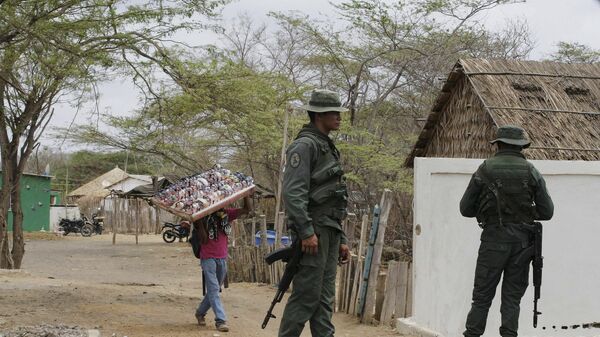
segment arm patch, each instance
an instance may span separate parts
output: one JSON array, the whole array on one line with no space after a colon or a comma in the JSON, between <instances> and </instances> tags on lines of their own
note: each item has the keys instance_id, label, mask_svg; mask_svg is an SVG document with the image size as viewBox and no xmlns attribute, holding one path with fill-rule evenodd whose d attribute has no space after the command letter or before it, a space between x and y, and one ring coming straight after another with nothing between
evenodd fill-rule
<instances>
[{"instance_id":1,"label":"arm patch","mask_svg":"<svg viewBox=\"0 0 600 337\"><path fill-rule=\"evenodd\" d=\"M300 165L301 161L301 159L300 155L296 152L294 152L290 157L290 165L292 168L296 168Z\"/></svg>"}]
</instances>

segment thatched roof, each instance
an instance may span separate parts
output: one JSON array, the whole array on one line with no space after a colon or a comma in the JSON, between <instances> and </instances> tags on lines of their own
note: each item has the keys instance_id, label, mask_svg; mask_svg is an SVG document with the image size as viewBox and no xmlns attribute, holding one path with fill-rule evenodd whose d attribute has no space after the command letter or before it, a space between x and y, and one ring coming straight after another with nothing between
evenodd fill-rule
<instances>
[{"instance_id":1,"label":"thatched roof","mask_svg":"<svg viewBox=\"0 0 600 337\"><path fill-rule=\"evenodd\" d=\"M486 116L481 115L479 120L469 120L464 123L493 123L494 128L505 125L519 125L525 129L533 145L526 151L527 158L538 159L569 160L600 160L600 64L568 64L546 61L542 62L530 61L468 59L461 59L454 67L441 91L422 131L406 163L411 168L415 157L428 156L428 146L435 132L440 132L440 120L455 118L451 116L444 116L446 106L454 95L460 95L461 90L455 90L458 83L466 83L470 88L483 108ZM466 142L472 134L462 134L458 128L453 135L449 136L453 141ZM460 114L464 111L454 111L453 114Z\"/></svg>"},{"instance_id":2,"label":"thatched roof","mask_svg":"<svg viewBox=\"0 0 600 337\"><path fill-rule=\"evenodd\" d=\"M69 193L68 197L105 197L110 194L110 190L106 188L128 177L127 173L119 168L120 167L116 167L108 172L100 176Z\"/></svg>"}]
</instances>

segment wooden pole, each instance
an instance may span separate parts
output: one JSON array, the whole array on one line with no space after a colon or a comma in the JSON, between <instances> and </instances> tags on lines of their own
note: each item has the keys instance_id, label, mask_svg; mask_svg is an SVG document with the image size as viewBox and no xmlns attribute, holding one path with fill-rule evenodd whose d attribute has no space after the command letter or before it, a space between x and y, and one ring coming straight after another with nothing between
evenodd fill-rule
<instances>
[{"instance_id":1,"label":"wooden pole","mask_svg":"<svg viewBox=\"0 0 600 337\"><path fill-rule=\"evenodd\" d=\"M363 270L363 256L365 243L368 223L368 215L364 214L362 218L361 227L357 257L356 266L354 274L353 289L351 298L350 311L353 315L357 313L357 302L359 291L362 287L362 281L361 274Z\"/></svg>"},{"instance_id":2,"label":"wooden pole","mask_svg":"<svg viewBox=\"0 0 600 337\"><path fill-rule=\"evenodd\" d=\"M160 227L159 212L159 208L157 207L155 207L156 216L155 219L155 234L159 234L160 232ZM158 177L156 176L152 176L152 181L154 193L155 196L158 192L159 187L158 182Z\"/></svg>"},{"instance_id":3,"label":"wooden pole","mask_svg":"<svg viewBox=\"0 0 600 337\"><path fill-rule=\"evenodd\" d=\"M115 194L112 194L112 198L111 199L112 201L115 214L113 225L113 229L112 244L115 245L116 243L116 233L118 229L119 211L120 206L119 202L119 198L115 200Z\"/></svg>"},{"instance_id":4,"label":"wooden pole","mask_svg":"<svg viewBox=\"0 0 600 337\"><path fill-rule=\"evenodd\" d=\"M280 164L277 175L277 190L275 210L275 224L276 228L275 239L275 247L278 247L281 237L281 233L277 227L279 227L280 219L280 210L282 194L283 172L284 167L286 158L285 156L287 144L287 138L289 119L289 115L292 109L290 104L284 111L284 122L282 146L281 151L280 160Z\"/></svg>"},{"instance_id":5,"label":"wooden pole","mask_svg":"<svg viewBox=\"0 0 600 337\"><path fill-rule=\"evenodd\" d=\"M255 246L255 242L256 226L256 217L252 217L251 237L251 246Z\"/></svg>"},{"instance_id":6,"label":"wooden pole","mask_svg":"<svg viewBox=\"0 0 600 337\"><path fill-rule=\"evenodd\" d=\"M396 318L400 318L407 317L407 306L408 290L409 268L409 262L400 262L398 269L398 274L396 286L397 290L396 297L394 315Z\"/></svg>"},{"instance_id":7,"label":"wooden pole","mask_svg":"<svg viewBox=\"0 0 600 337\"><path fill-rule=\"evenodd\" d=\"M385 297L383 303L381 316L380 323L387 324L391 321L394 310L396 306L397 296L397 292L401 290L397 288L397 284L399 272L399 263L396 261L390 261L388 264L388 269L387 276L385 284Z\"/></svg>"},{"instance_id":8,"label":"wooden pole","mask_svg":"<svg viewBox=\"0 0 600 337\"><path fill-rule=\"evenodd\" d=\"M279 212L276 231L276 240L274 246L276 248L281 246L281 239L283 235L282 234L284 230L284 226L285 216L284 212Z\"/></svg>"},{"instance_id":9,"label":"wooden pole","mask_svg":"<svg viewBox=\"0 0 600 337\"><path fill-rule=\"evenodd\" d=\"M375 292L377 285L377 280L379 275L385 232L392 204L392 194L389 189L385 189L382 196L381 203L381 214L377 231L377 238L374 246L373 247L373 254L369 274L364 308L362 312L361 322L371 323L372 321L373 306L375 303Z\"/></svg>"},{"instance_id":10,"label":"wooden pole","mask_svg":"<svg viewBox=\"0 0 600 337\"><path fill-rule=\"evenodd\" d=\"M367 294L367 290L369 283L371 264L375 242L377 237L377 232L379 224L380 214L380 209L379 205L375 205L373 212L373 217L370 234L369 236L368 247L366 247L366 251L365 260L363 264L363 272L361 276L361 284L358 301L358 308L357 312L360 317L362 323L365 310L365 303Z\"/></svg>"},{"instance_id":11,"label":"wooden pole","mask_svg":"<svg viewBox=\"0 0 600 337\"><path fill-rule=\"evenodd\" d=\"M260 244L261 248L265 248L268 247L267 236L267 230L266 215L262 214L260 215L261 235L260 233L261 240Z\"/></svg>"},{"instance_id":12,"label":"wooden pole","mask_svg":"<svg viewBox=\"0 0 600 337\"><path fill-rule=\"evenodd\" d=\"M136 225L135 230L135 240L137 246L138 244L139 225L140 219L141 221L140 201L139 199L135 199L136 209L136 217L135 221Z\"/></svg>"},{"instance_id":13,"label":"wooden pole","mask_svg":"<svg viewBox=\"0 0 600 337\"><path fill-rule=\"evenodd\" d=\"M375 303L375 314L372 321L373 322L377 321L381 324L381 316L385 295L385 285L387 277L387 273L380 273L377 278L376 296Z\"/></svg>"}]
</instances>

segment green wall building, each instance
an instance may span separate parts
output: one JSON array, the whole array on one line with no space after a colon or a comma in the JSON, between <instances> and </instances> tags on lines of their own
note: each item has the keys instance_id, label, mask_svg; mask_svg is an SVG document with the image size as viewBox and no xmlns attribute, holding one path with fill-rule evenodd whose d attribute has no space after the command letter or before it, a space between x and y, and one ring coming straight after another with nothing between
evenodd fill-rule
<instances>
[{"instance_id":1,"label":"green wall building","mask_svg":"<svg viewBox=\"0 0 600 337\"><path fill-rule=\"evenodd\" d=\"M51 176L28 174L23 174L21 181L21 204L23 212L23 231L30 231L49 230L51 191ZM12 210L9 210L8 218L9 230L12 230ZM0 186L2 186L2 172L0 172Z\"/></svg>"}]
</instances>

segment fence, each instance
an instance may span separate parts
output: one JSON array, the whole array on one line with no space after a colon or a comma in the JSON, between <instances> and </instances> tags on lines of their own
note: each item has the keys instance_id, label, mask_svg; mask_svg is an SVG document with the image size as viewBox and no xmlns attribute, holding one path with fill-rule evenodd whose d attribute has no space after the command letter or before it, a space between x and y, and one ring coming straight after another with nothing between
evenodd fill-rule
<instances>
[{"instance_id":1,"label":"fence","mask_svg":"<svg viewBox=\"0 0 600 337\"><path fill-rule=\"evenodd\" d=\"M390 261L386 264L382 264L383 240L392 202L391 192L387 191L382 195L381 208L376 206L371 220L365 214L360 224L360 236L357 241L349 235L348 242L353 253L349 263L340 268L336 298L336 311L359 316L363 323L380 324L389 324L396 318L408 317L411 313L412 301L412 282L410 262L404 261ZM351 235L356 232L353 227L357 222L346 222L344 230ZM370 233L367 241L367 229L371 223Z\"/></svg>"},{"instance_id":2,"label":"fence","mask_svg":"<svg viewBox=\"0 0 600 337\"><path fill-rule=\"evenodd\" d=\"M78 200L78 204L81 212L89 217L93 213L97 213L99 209L103 210L99 213L104 216L104 229L121 234L142 234L159 233L164 221L172 222L176 220L172 214L150 206L145 200L137 198L133 199L117 198L86 198Z\"/></svg>"},{"instance_id":3,"label":"fence","mask_svg":"<svg viewBox=\"0 0 600 337\"><path fill-rule=\"evenodd\" d=\"M359 316L362 322L372 324L388 324L397 318L408 317L411 313L412 303L411 264L407 261L396 261L382 262L384 236L392 203L392 193L387 191L382 195L381 208L376 207L371 220L366 214L360 221L351 215L343 224L344 231L347 235L348 243L352 253L348 264L339 267L338 272L335 309L339 312ZM264 256L273 251L273 247L267 245L264 236L259 246L254 246L254 234L257 229L266 230L266 221L264 215L259 221L253 220L237 223L230 239L234 245L229 249L230 257L228 264L228 279L233 282L255 282L273 284L278 283L284 271L284 264L279 262L269 266L264 261ZM285 228L280 224L276 224L276 228ZM279 219L283 220L284 216L280 214ZM360 226L360 231L355 230Z\"/></svg>"}]
</instances>

